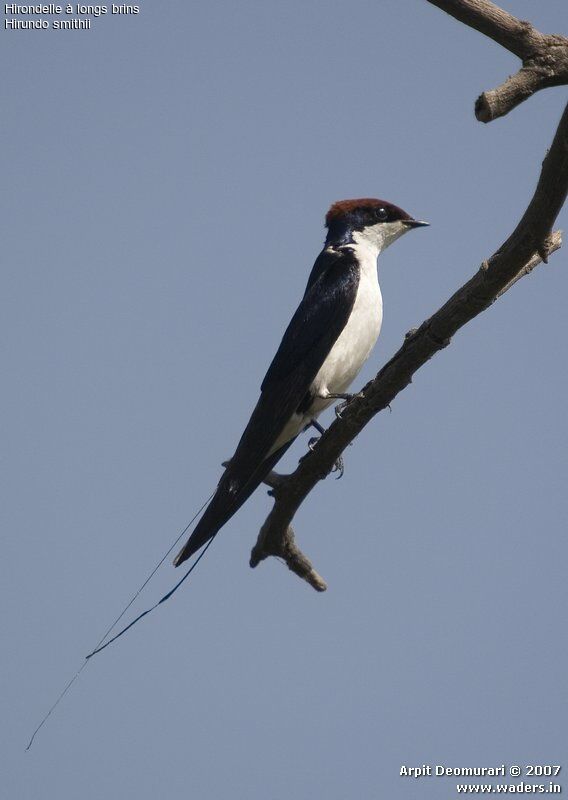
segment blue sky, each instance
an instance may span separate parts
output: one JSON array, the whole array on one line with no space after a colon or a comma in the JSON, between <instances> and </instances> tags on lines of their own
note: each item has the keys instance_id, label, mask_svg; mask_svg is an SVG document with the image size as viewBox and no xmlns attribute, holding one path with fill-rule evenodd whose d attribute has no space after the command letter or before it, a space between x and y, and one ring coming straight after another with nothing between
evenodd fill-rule
<instances>
[{"instance_id":1,"label":"blue sky","mask_svg":"<svg viewBox=\"0 0 568 800\"><path fill-rule=\"evenodd\" d=\"M323 241L323 217L331 202L347 197L382 196L432 225L401 240L380 259L385 323L377 346L358 382L362 386L398 348L406 332L435 311L507 237L528 203L566 98L564 87L540 93L505 118L485 126L473 119L473 100L517 69L514 56L424 2L193 3L142 3L139 16L95 18L90 31L3 31L3 270L5 555L2 561L5 688L2 738L7 796L21 798L182 797L259 799L453 797L455 779L401 777L400 766L562 763L566 722L566 377L564 368L566 253L560 251L459 334L347 451L345 478L320 484L296 516L298 541L330 586L319 596L274 560L251 572L247 558L271 503L261 489L221 533L192 578L177 595L87 668L27 754L22 751L34 727L89 650L214 487L258 397L259 386ZM547 32L566 33L565 3L509 0L507 9ZM179 574L166 564L135 607L140 611L171 587ZM303 437L285 457L291 469L307 446Z\"/></svg>"}]
</instances>

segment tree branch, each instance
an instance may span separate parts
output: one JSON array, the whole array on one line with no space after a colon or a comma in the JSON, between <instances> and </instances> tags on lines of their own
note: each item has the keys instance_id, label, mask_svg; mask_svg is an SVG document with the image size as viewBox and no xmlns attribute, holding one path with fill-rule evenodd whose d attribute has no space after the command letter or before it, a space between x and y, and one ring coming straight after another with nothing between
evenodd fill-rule
<instances>
[{"instance_id":1,"label":"tree branch","mask_svg":"<svg viewBox=\"0 0 568 800\"><path fill-rule=\"evenodd\" d=\"M326 588L324 582L295 544L291 522L300 505L317 483L328 475L340 454L375 415L388 406L411 381L413 374L435 354L449 344L452 336L469 321L486 309L518 280L533 269L561 244L561 234L557 232L551 235L551 229L568 193L568 105L562 117L550 149L544 160L536 190L522 218L509 238L443 306L417 329L408 333L404 343L395 355L349 404L342 414L321 437L315 449L304 457L295 472L289 476L269 476L275 503L261 530L258 540L252 552L250 564L253 568L268 555L277 555L283 558L291 570L322 592Z\"/></svg>"},{"instance_id":2,"label":"tree branch","mask_svg":"<svg viewBox=\"0 0 568 800\"><path fill-rule=\"evenodd\" d=\"M462 22L486 35L519 57L523 63L521 69L497 88L481 94L475 104L475 115L479 121L489 122L506 114L537 91L545 88L568 83L568 38L558 35L542 34L528 22L518 19L488 0L427 0Z\"/></svg>"}]
</instances>

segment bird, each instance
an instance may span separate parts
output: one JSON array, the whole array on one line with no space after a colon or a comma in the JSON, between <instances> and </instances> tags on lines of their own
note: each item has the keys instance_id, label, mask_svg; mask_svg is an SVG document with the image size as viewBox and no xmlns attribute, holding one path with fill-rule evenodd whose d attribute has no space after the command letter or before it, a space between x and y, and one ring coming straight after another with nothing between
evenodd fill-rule
<instances>
[{"instance_id":1,"label":"bird","mask_svg":"<svg viewBox=\"0 0 568 800\"><path fill-rule=\"evenodd\" d=\"M232 457L227 463L214 494L201 519L174 560L174 565L179 566L213 538L257 488L301 432L312 426L324 432L316 417L337 399L348 400L347 390L369 356L378 338L382 322L382 301L377 269L378 255L407 231L430 224L416 219L392 203L374 198L340 200L332 204L325 218L327 233L324 245L311 270L303 297L289 324L261 385L260 396Z\"/></svg>"}]
</instances>

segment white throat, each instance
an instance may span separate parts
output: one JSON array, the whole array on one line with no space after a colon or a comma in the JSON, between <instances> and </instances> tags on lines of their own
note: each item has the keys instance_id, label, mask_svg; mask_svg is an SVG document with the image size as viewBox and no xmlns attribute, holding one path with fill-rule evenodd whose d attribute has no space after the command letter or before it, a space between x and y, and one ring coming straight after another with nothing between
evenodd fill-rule
<instances>
[{"instance_id":1,"label":"white throat","mask_svg":"<svg viewBox=\"0 0 568 800\"><path fill-rule=\"evenodd\" d=\"M395 221L393 222L381 222L371 226L366 227L360 231L354 231L352 235L355 245L362 250L368 251L370 256L373 253L375 258L384 250L403 234L411 229L401 221Z\"/></svg>"}]
</instances>

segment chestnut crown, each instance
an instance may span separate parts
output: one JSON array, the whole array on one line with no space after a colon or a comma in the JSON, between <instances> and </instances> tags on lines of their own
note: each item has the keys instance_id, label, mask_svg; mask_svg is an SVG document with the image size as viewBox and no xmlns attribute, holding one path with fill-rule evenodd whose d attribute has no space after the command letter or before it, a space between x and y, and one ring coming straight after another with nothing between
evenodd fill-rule
<instances>
[{"instance_id":1,"label":"chestnut crown","mask_svg":"<svg viewBox=\"0 0 568 800\"><path fill-rule=\"evenodd\" d=\"M383 222L391 222L407 220L412 220L411 216L401 208L387 201L374 198L357 199L337 201L331 206L326 216L326 226L329 230L336 225L349 226L356 231L368 226Z\"/></svg>"}]
</instances>

